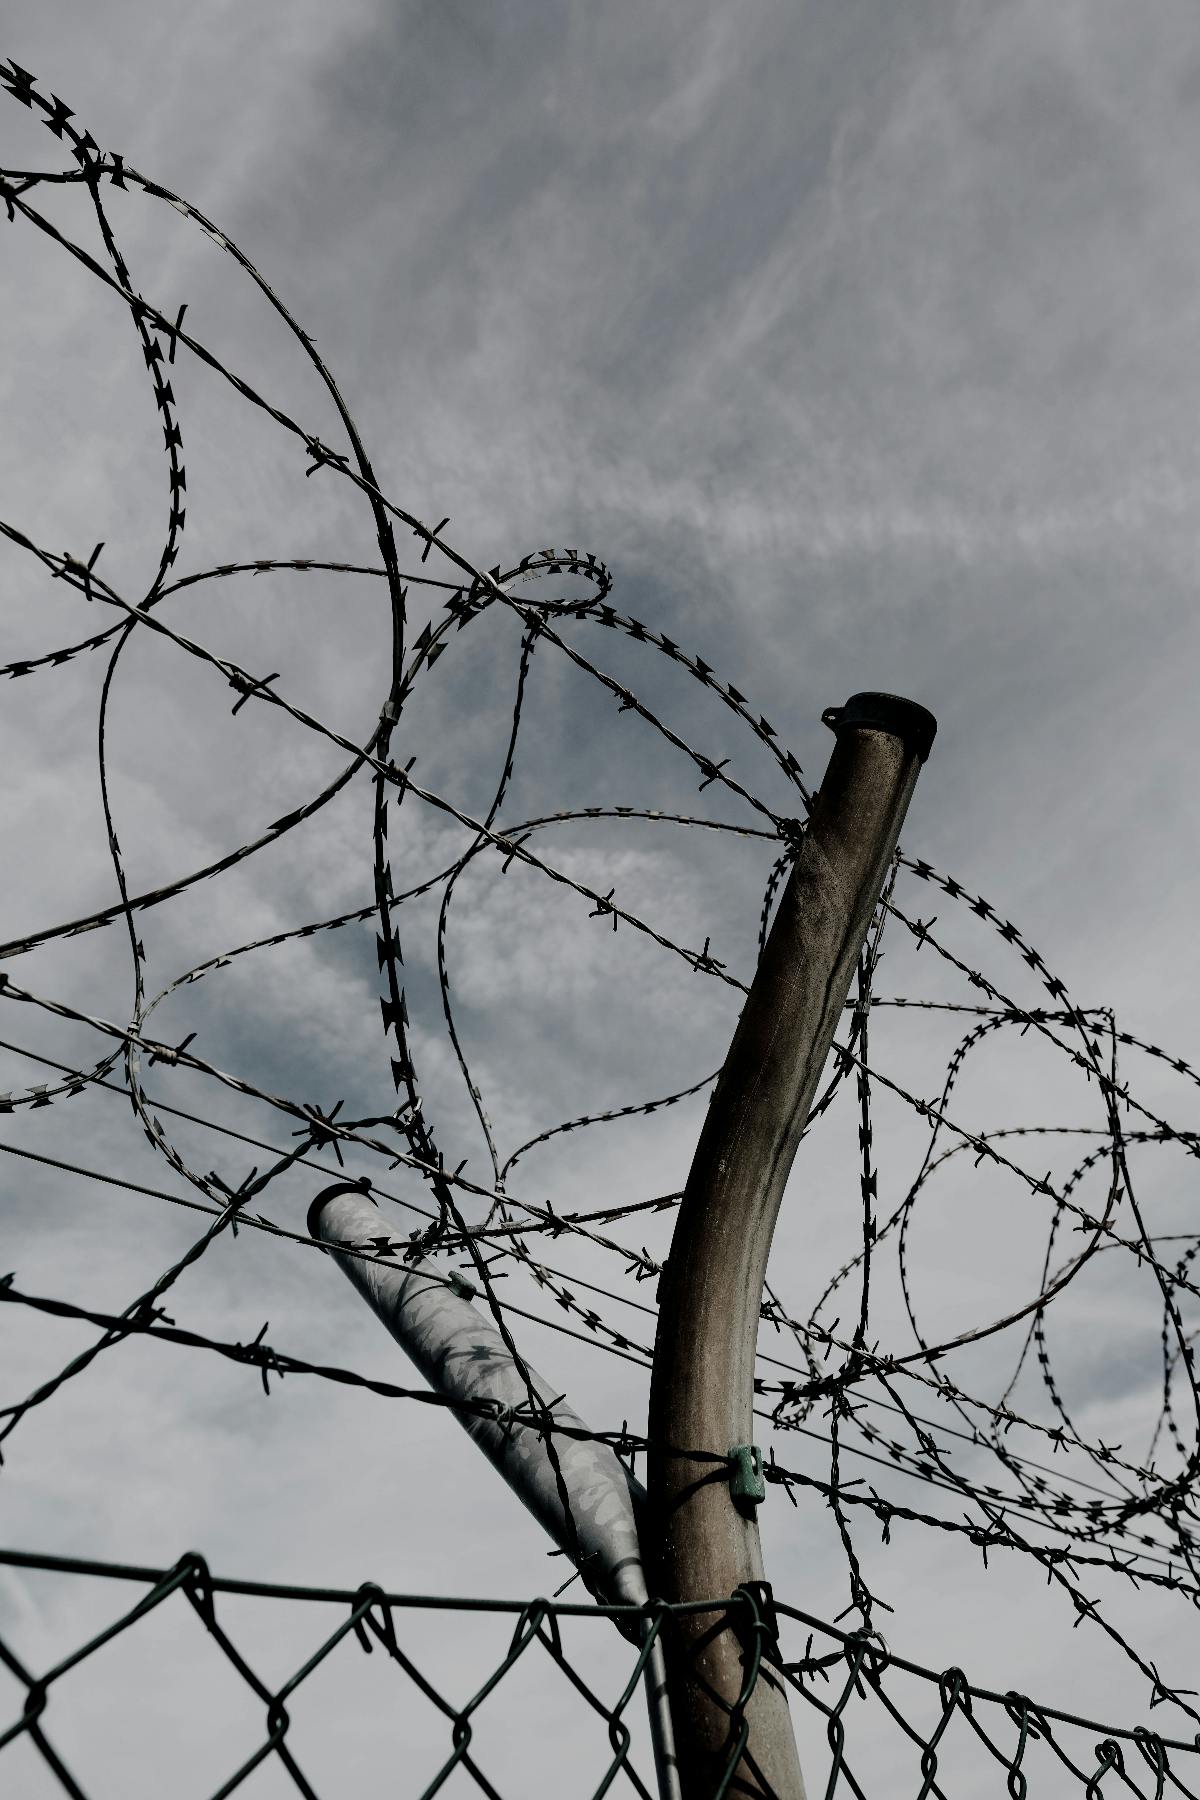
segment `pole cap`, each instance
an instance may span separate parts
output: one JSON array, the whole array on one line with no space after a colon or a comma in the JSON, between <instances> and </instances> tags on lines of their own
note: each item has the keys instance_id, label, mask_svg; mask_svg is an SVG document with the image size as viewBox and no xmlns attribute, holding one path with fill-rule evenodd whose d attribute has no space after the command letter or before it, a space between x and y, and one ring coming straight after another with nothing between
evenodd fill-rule
<instances>
[{"instance_id":1,"label":"pole cap","mask_svg":"<svg viewBox=\"0 0 1200 1800\"><path fill-rule=\"evenodd\" d=\"M922 763L927 759L937 731L937 722L932 713L916 702L891 694L870 691L853 694L842 707L828 707L822 714L822 722L837 734L845 727L865 727L885 731L900 738L908 748L915 752Z\"/></svg>"},{"instance_id":2,"label":"pole cap","mask_svg":"<svg viewBox=\"0 0 1200 1800\"><path fill-rule=\"evenodd\" d=\"M320 1191L311 1203L307 1214L306 1227L309 1238L319 1239L319 1221L321 1212L326 1202L343 1193L359 1193L370 1199L370 1181L368 1177L361 1177L337 1182Z\"/></svg>"}]
</instances>

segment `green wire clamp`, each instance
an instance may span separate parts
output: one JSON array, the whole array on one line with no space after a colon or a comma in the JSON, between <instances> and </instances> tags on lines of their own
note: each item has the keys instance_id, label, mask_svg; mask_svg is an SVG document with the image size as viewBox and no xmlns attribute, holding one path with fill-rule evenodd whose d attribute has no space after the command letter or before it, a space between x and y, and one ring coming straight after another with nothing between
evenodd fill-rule
<instances>
[{"instance_id":1,"label":"green wire clamp","mask_svg":"<svg viewBox=\"0 0 1200 1800\"><path fill-rule=\"evenodd\" d=\"M765 1498L766 1492L762 1451L756 1444L735 1446L730 1452L731 1466L729 1479L731 1496L741 1510L756 1508Z\"/></svg>"},{"instance_id":2,"label":"green wire clamp","mask_svg":"<svg viewBox=\"0 0 1200 1800\"><path fill-rule=\"evenodd\" d=\"M458 1298L470 1300L475 1297L478 1290L471 1281L455 1270L450 1270L446 1278L447 1286Z\"/></svg>"}]
</instances>

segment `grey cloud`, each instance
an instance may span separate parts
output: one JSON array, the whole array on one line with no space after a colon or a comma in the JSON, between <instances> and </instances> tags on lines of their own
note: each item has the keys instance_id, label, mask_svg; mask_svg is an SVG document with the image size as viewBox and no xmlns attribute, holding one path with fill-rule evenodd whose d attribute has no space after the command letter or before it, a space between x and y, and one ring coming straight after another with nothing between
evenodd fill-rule
<instances>
[{"instance_id":1,"label":"grey cloud","mask_svg":"<svg viewBox=\"0 0 1200 1800\"><path fill-rule=\"evenodd\" d=\"M1141 15L1111 4L631 6L106 6L13 2L5 47L66 99L100 140L199 203L262 269L327 355L388 492L489 567L545 543L581 544L611 562L616 603L704 655L748 693L817 780L829 745L818 714L857 686L899 687L930 703L943 724L906 837L1028 928L1083 1002L1112 999L1132 1028L1189 1052L1195 876L1195 436L1197 59L1190 11L1164 0ZM531 1594L557 1584L560 1565L438 1417L295 1380L267 1403L246 1373L127 1344L14 1436L6 1476L22 1541L166 1563L195 1540L227 1571ZM455 995L480 1082L516 1138L601 1098L617 1104L707 1067L735 1001L631 949L620 986L585 905L518 878L449 927ZM14 349L4 373L3 509L59 550L99 539L132 597L155 548L166 494L153 416L127 321L1 219ZM141 880L197 865L331 775L339 754L234 701L218 677L135 643L114 700L117 828ZM224 970L173 999L161 1018L219 1062L309 1101L388 1095L371 924ZM95 800L96 658L51 684L7 683L0 700L12 928L104 903L114 892ZM245 554L378 554L358 504L181 355L177 375L189 471L188 567ZM371 724L387 681L383 585L262 577L169 601L172 624L266 672L353 737ZM1024 1587L985 1634L977 1555L908 1539L879 1573L898 1612L896 1642L1047 1693L1127 1703L1101 1648L1060 1660L1088 1635ZM507 819L605 799L747 818L635 721L537 653L531 737L518 756ZM226 946L370 900L367 808L347 798L296 839L144 921L155 983ZM6 1182L21 1279L117 1307L183 1248L192 1222L132 1196L43 1173ZM270 1319L272 1342L397 1376L386 1342L317 1257L241 1233L180 1289L180 1316L236 1338ZM125 206L134 278L315 429L329 426L330 404L233 266L166 208ZM739 839L724 853L608 829L546 835L546 848L596 879L607 861L638 901L748 969L769 853ZM508 730L517 634L460 637L413 729L430 784L481 810ZM704 1101L645 1122L556 1140L528 1159L520 1192L561 1209L677 1187ZM813 1299L856 1240L853 1120L844 1111L806 1143L772 1269L782 1292ZM582 627L574 641L651 694L665 717L782 807L766 757L674 668ZM401 916L421 1067L448 1142L487 1167L439 1015L430 909ZM183 1191L105 1096L5 1119L6 1138L35 1145ZM971 1172L961 1158L914 1225L927 1284L952 1284L985 1245L990 1291L1029 1293L1038 1251L1004 1244L1003 1227L935 1229ZM1079 1295L1072 1391L1124 1429L1147 1392L1124 1314L1095 1353L1104 1288ZM845 1604L839 1546L774 1493L766 1528L778 1586L829 1617ZM534 1326L529 1352L599 1424L644 1408L645 1374ZM25 960L40 985L124 1018L130 973L116 930ZM1040 1090L1014 1048L969 1101L999 1117L1093 1117L1075 1082L1050 1074ZM35 1662L63 1652L81 1618L24 1576L3 1588ZM56 641L66 606L5 549L18 653ZM461 836L408 801L395 826L397 877L428 873ZM887 1070L914 1081L934 1059L912 1015L875 1036ZM16 1390L51 1367L67 1327L11 1335ZM923 1150L919 1131L890 1120L884 1188L894 1206ZM201 1167L244 1172L260 1153L173 1123ZM888 936L887 981L933 991L941 977ZM231 1100L223 1118L282 1146L292 1123ZM304 1170L282 1188L273 1217L295 1225L320 1177ZM609 1259L558 1240L567 1275L608 1284ZM120 1768L120 1735L88 1716L90 1767ZM1177 1229L1191 1189L1173 1173L1151 1198ZM879 1324L908 1345L901 1296L880 1282ZM779 1456L819 1470L828 1447L779 1434ZM1155 1615L1166 1667L1187 1667L1187 1635ZM156 1070L152 1092L188 1104L208 1088ZM637 1241L664 1255L670 1216L647 1214ZM333 1709L313 1729L322 1757L345 1740ZM552 1318L554 1303L514 1273L511 1293ZM53 1054L80 1041L55 1028L35 1038ZM33 141L0 108L0 143ZM540 1776L549 1792L559 1741L549 1732ZM520 1011L545 956L547 992Z\"/></svg>"}]
</instances>

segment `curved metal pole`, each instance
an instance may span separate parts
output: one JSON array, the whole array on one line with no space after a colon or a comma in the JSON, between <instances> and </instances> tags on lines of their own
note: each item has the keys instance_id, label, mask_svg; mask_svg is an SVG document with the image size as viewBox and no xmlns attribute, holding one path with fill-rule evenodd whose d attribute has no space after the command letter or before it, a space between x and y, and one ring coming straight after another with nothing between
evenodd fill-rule
<instances>
[{"instance_id":1,"label":"curved metal pole","mask_svg":"<svg viewBox=\"0 0 1200 1800\"><path fill-rule=\"evenodd\" d=\"M649 1409L648 1495L651 1530L645 1543L654 1592L669 1602L724 1598L742 1584L765 1580L754 1506L732 1496L729 1467L667 1453L662 1446L711 1452L725 1458L752 1441L754 1357L769 1250L783 1191L921 767L937 726L926 709L889 695L862 694L823 715L838 739L702 1128L659 1290L659 1315ZM743 1681L742 1646L734 1624L713 1615L684 1615L668 1647L668 1679L685 1800L712 1800L732 1747L731 1718ZM804 1800L804 1789L784 1688L764 1667L741 1715L749 1736L726 1793Z\"/></svg>"}]
</instances>

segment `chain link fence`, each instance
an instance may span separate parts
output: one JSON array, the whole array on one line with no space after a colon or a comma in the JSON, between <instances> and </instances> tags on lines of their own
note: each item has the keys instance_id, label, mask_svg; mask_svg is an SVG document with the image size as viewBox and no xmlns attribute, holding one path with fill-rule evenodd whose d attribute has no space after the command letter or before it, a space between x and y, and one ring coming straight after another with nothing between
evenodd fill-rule
<instances>
[{"instance_id":1,"label":"chain link fence","mask_svg":"<svg viewBox=\"0 0 1200 1800\"><path fill-rule=\"evenodd\" d=\"M330 1590L221 1579L193 1552L164 1572L0 1551L0 1566L131 1585L141 1590L131 1605L113 1609L105 1626L46 1669L29 1669L8 1633L0 1638L0 1660L11 1678L0 1740L0 1785L21 1794L33 1767L73 1798L115 1792L122 1770L109 1767L98 1784L60 1746L71 1730L71 1673L86 1666L96 1691L106 1694L105 1649L161 1611L172 1610L172 1642L190 1631L205 1633L260 1709L259 1738L212 1792L216 1800L240 1790L265 1763L306 1798L345 1790L316 1780L297 1742L306 1701L319 1708L313 1678L329 1658L381 1657L392 1683L381 1740L388 1758L403 1759L406 1795L481 1793L492 1799L542 1791L593 1797L631 1791L650 1800L657 1788L638 1735L639 1698L649 1647L629 1651L623 1686L603 1693L581 1671L589 1645L567 1648L564 1628L585 1626L588 1639L631 1627L640 1610L536 1599L526 1602L403 1595L366 1583L356 1590ZM888 1794L890 1800L983 1800L983 1796L1195 1795L1200 1784L1200 1745L1162 1737L1142 1727L1127 1730L1067 1714L1016 1691L997 1693L973 1685L960 1668L935 1672L891 1653L878 1634L844 1633L774 1599L769 1592L737 1596L723 1609L741 1618L748 1698L758 1678L786 1681L812 1796ZM544 1704L552 1682L567 1684L578 1703L571 1717L572 1766L546 1787L531 1751L523 1778L511 1742L537 1730L509 1697L530 1664ZM304 1656L287 1678L272 1685L250 1661L228 1616L236 1596L302 1611ZM440 1615L468 1634L484 1615L508 1637L502 1654L478 1686L431 1672L430 1622ZM509 1745L504 1776L489 1766L486 1745L498 1714ZM724 1791L742 1744L736 1711L730 1720L730 1756ZM673 1609L657 1604L641 1611L669 1634ZM171 1793L192 1792L187 1766L169 1771ZM804 1654L793 1662L784 1648L791 1637L804 1640ZM152 1692L132 1696L133 1713L155 1704ZM416 1771L418 1745L430 1767Z\"/></svg>"}]
</instances>

